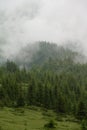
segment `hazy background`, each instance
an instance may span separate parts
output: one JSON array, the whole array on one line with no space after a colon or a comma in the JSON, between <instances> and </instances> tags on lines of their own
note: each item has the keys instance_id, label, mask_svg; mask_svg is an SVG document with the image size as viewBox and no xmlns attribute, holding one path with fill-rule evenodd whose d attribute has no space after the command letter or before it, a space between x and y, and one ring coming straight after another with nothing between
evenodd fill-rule
<instances>
[{"instance_id":1,"label":"hazy background","mask_svg":"<svg viewBox=\"0 0 87 130\"><path fill-rule=\"evenodd\" d=\"M79 43L80 48L78 49L82 49L85 54L87 55L87 7L87 0L0 0L0 49L4 48L3 49L6 56L11 55L12 55L17 52L20 48L27 45L27 44L31 44L36 41L40 41L45 40L51 42L55 42L58 44L64 44L68 41L72 41L74 45L74 43Z\"/></svg>"}]
</instances>

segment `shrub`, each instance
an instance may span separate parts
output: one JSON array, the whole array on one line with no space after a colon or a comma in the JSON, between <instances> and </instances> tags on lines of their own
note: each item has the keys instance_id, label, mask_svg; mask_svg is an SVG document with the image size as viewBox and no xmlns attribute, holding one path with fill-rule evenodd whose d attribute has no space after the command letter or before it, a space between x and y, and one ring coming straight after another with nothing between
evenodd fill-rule
<instances>
[{"instance_id":1,"label":"shrub","mask_svg":"<svg viewBox=\"0 0 87 130\"><path fill-rule=\"evenodd\" d=\"M87 130L87 121L86 120L82 120L81 126L82 128L82 130Z\"/></svg>"},{"instance_id":2,"label":"shrub","mask_svg":"<svg viewBox=\"0 0 87 130\"><path fill-rule=\"evenodd\" d=\"M43 126L46 128L56 128L56 124L57 125L53 120L51 120Z\"/></svg>"}]
</instances>

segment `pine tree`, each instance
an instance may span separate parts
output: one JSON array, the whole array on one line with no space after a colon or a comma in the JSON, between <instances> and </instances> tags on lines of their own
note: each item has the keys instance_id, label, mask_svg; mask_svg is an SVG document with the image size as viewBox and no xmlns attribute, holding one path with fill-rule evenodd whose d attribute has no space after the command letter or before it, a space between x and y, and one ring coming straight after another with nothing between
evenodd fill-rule
<instances>
[{"instance_id":1,"label":"pine tree","mask_svg":"<svg viewBox=\"0 0 87 130\"><path fill-rule=\"evenodd\" d=\"M79 102L77 108L77 110L76 117L81 120L87 118L87 112L85 104L82 100L80 101Z\"/></svg>"},{"instance_id":2,"label":"pine tree","mask_svg":"<svg viewBox=\"0 0 87 130\"><path fill-rule=\"evenodd\" d=\"M28 105L35 105L35 99L36 101L35 94L36 94L35 91L35 81L32 80L29 84L27 96L28 100L27 98L28 101Z\"/></svg>"}]
</instances>

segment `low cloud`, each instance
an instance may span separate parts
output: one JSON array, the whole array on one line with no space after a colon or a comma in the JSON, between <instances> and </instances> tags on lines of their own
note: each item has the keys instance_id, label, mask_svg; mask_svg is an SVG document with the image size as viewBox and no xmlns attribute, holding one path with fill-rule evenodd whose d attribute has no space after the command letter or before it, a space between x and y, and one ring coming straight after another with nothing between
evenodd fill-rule
<instances>
[{"instance_id":1,"label":"low cloud","mask_svg":"<svg viewBox=\"0 0 87 130\"><path fill-rule=\"evenodd\" d=\"M26 46L26 44L29 44L36 41L47 40L45 41L55 42L58 44L64 44L67 40L76 42L81 44L80 45L83 49L86 55L87 47L86 43L87 41L87 35L86 37L87 31L87 19L86 15L87 13L87 1L85 0L60 0L62 1L54 0L14 0L16 1L11 0L5 1L7 0L0 0L0 48L3 44L4 45L3 47L7 56L8 53L8 55L12 54L16 52L20 49L20 47Z\"/></svg>"}]
</instances>

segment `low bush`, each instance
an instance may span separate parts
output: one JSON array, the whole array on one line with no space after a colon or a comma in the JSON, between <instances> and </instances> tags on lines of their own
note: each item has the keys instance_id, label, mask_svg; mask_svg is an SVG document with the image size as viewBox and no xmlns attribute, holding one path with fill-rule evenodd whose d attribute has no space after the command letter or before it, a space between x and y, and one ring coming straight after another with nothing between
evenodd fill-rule
<instances>
[{"instance_id":1,"label":"low bush","mask_svg":"<svg viewBox=\"0 0 87 130\"><path fill-rule=\"evenodd\" d=\"M87 120L82 120L81 126L82 130L87 130Z\"/></svg>"},{"instance_id":2,"label":"low bush","mask_svg":"<svg viewBox=\"0 0 87 130\"><path fill-rule=\"evenodd\" d=\"M43 126L46 128L52 128L50 129L55 128L56 128L56 124L57 125L53 120L51 120Z\"/></svg>"}]
</instances>

